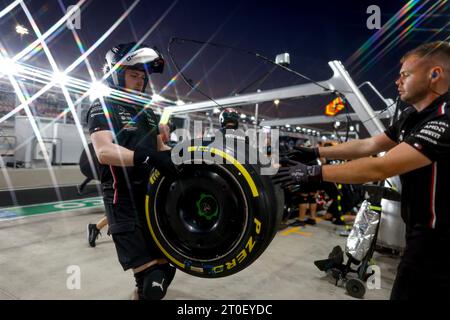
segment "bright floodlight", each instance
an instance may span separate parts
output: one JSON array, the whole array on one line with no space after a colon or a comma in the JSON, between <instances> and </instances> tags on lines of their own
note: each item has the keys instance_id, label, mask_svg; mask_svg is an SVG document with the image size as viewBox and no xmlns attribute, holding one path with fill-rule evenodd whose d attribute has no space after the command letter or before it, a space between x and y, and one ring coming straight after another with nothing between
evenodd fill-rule
<instances>
[{"instance_id":1,"label":"bright floodlight","mask_svg":"<svg viewBox=\"0 0 450 320\"><path fill-rule=\"evenodd\" d=\"M64 85L67 81L68 79L66 75L63 72L57 71L52 76L53 81L60 84Z\"/></svg>"},{"instance_id":2,"label":"bright floodlight","mask_svg":"<svg viewBox=\"0 0 450 320\"><path fill-rule=\"evenodd\" d=\"M179 106L183 105L186 103L182 100L178 99L176 102L176 105Z\"/></svg>"},{"instance_id":3,"label":"bright floodlight","mask_svg":"<svg viewBox=\"0 0 450 320\"><path fill-rule=\"evenodd\" d=\"M15 29L17 34L24 35L29 34L29 33L28 29L21 25L17 25Z\"/></svg>"},{"instance_id":4,"label":"bright floodlight","mask_svg":"<svg viewBox=\"0 0 450 320\"><path fill-rule=\"evenodd\" d=\"M290 57L289 53L282 53L284 54L279 54L276 56L275 63L286 67L290 65Z\"/></svg>"},{"instance_id":5,"label":"bright floodlight","mask_svg":"<svg viewBox=\"0 0 450 320\"><path fill-rule=\"evenodd\" d=\"M247 115L246 117L246 114L241 114L240 118L241 116L241 119L246 119Z\"/></svg>"},{"instance_id":6,"label":"bright floodlight","mask_svg":"<svg viewBox=\"0 0 450 320\"><path fill-rule=\"evenodd\" d=\"M111 89L107 86L104 84L100 82L94 82L91 86L89 94L89 97L91 101L108 96L111 92Z\"/></svg>"},{"instance_id":7,"label":"bright floodlight","mask_svg":"<svg viewBox=\"0 0 450 320\"><path fill-rule=\"evenodd\" d=\"M218 108L214 108L213 110L213 114L217 114L220 113L220 109Z\"/></svg>"},{"instance_id":8,"label":"bright floodlight","mask_svg":"<svg viewBox=\"0 0 450 320\"><path fill-rule=\"evenodd\" d=\"M153 102L163 101L164 99L163 97L158 94L153 94L152 97Z\"/></svg>"},{"instance_id":9,"label":"bright floodlight","mask_svg":"<svg viewBox=\"0 0 450 320\"><path fill-rule=\"evenodd\" d=\"M17 65L11 60L12 59L0 57L0 74L3 74L12 75L17 73L18 69Z\"/></svg>"},{"instance_id":10,"label":"bright floodlight","mask_svg":"<svg viewBox=\"0 0 450 320\"><path fill-rule=\"evenodd\" d=\"M274 99L274 103L277 107L279 105L280 101L281 100L276 99L275 101Z\"/></svg>"},{"instance_id":11,"label":"bright floodlight","mask_svg":"<svg viewBox=\"0 0 450 320\"><path fill-rule=\"evenodd\" d=\"M340 127L341 124L340 121L335 121L334 125L334 129L335 127L336 129Z\"/></svg>"}]
</instances>

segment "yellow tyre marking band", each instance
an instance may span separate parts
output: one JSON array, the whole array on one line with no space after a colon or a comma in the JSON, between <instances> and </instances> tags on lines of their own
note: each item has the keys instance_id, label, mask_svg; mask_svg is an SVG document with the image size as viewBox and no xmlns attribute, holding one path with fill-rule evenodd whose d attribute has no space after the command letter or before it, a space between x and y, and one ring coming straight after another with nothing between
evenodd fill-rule
<instances>
[{"instance_id":1,"label":"yellow tyre marking band","mask_svg":"<svg viewBox=\"0 0 450 320\"><path fill-rule=\"evenodd\" d=\"M253 180L248 172L235 158L228 154L222 151L215 148L193 146L188 148L188 152L199 151L208 151L212 153L216 154L232 163L241 173L244 177L248 184L252 192L253 197L258 197L259 195L257 188Z\"/></svg>"},{"instance_id":2,"label":"yellow tyre marking band","mask_svg":"<svg viewBox=\"0 0 450 320\"><path fill-rule=\"evenodd\" d=\"M185 269L185 265L177 260L168 253L160 243L156 237L152 227L150 223L149 212L149 200L150 198L148 194L146 197L146 206L145 204L146 212L147 224L148 224L151 234L153 238L157 245L167 258L169 258L173 263L182 268Z\"/></svg>"}]
</instances>

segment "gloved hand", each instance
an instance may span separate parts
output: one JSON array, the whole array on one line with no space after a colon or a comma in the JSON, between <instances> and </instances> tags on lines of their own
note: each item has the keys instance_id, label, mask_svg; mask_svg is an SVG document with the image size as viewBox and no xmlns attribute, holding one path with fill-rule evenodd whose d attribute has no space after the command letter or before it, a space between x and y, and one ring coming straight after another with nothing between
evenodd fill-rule
<instances>
[{"instance_id":1,"label":"gloved hand","mask_svg":"<svg viewBox=\"0 0 450 320\"><path fill-rule=\"evenodd\" d=\"M307 164L313 161L318 159L320 157L318 148L317 147L313 148L305 147L294 147L294 151L292 151L286 154L286 156L295 161L301 162Z\"/></svg>"},{"instance_id":2,"label":"gloved hand","mask_svg":"<svg viewBox=\"0 0 450 320\"><path fill-rule=\"evenodd\" d=\"M279 169L278 173L272 178L273 183L277 184L281 184L281 187L285 188L291 185L300 184L305 184L311 182L322 182L322 169L320 165L315 165L309 166L299 162L291 160L282 161L289 166L283 167Z\"/></svg>"},{"instance_id":3,"label":"gloved hand","mask_svg":"<svg viewBox=\"0 0 450 320\"><path fill-rule=\"evenodd\" d=\"M178 170L175 166L171 159L171 150L162 151L150 150L138 147L134 152L133 162L135 166L144 165L151 165L155 167L165 176L172 179L176 179L178 175Z\"/></svg>"}]
</instances>

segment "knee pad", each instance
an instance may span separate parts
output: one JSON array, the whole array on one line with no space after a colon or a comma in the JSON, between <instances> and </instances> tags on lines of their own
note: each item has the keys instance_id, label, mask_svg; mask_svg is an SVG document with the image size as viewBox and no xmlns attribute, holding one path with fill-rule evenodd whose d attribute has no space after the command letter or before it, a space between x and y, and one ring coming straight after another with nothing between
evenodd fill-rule
<instances>
[{"instance_id":1,"label":"knee pad","mask_svg":"<svg viewBox=\"0 0 450 320\"><path fill-rule=\"evenodd\" d=\"M168 264L164 265L156 265L149 268L145 270L135 274L136 284L138 290L139 300L161 300L166 295L167 289L170 284L174 278L176 269Z\"/></svg>"},{"instance_id":2,"label":"knee pad","mask_svg":"<svg viewBox=\"0 0 450 320\"><path fill-rule=\"evenodd\" d=\"M163 264L165 265L161 265L161 266L165 272L168 280L167 281L167 286L169 286L170 285L172 281L175 276L176 270L177 269L169 264Z\"/></svg>"}]
</instances>

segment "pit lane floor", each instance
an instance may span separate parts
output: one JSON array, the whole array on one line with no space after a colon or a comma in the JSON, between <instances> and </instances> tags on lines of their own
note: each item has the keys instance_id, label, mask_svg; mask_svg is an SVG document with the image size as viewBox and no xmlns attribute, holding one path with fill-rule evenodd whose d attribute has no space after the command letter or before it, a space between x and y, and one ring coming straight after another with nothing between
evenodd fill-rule
<instances>
[{"instance_id":1,"label":"pit lane floor","mask_svg":"<svg viewBox=\"0 0 450 320\"><path fill-rule=\"evenodd\" d=\"M123 272L117 260L115 249L111 238L104 231L95 248L88 247L86 237L86 223L94 223L103 216L104 210L100 199L88 199L55 204L47 204L45 208L41 206L6 209L0 209L0 299L130 299L134 284L134 279L131 271ZM338 244L344 247L346 239L337 234L336 226L326 221L321 221L315 226L288 228L279 231L273 241L259 259L246 269L234 275L218 279L206 279L194 277L178 271L165 299L222 299L229 300L262 299L288 299L328 299L344 300L355 299L347 295L344 288L334 286L327 277L314 266L313 261L326 258L333 247ZM380 254L376 252L374 256L376 264L380 267L381 289L367 290L364 300L389 298L399 258ZM79 281L73 277L79 272Z\"/></svg>"}]
</instances>

